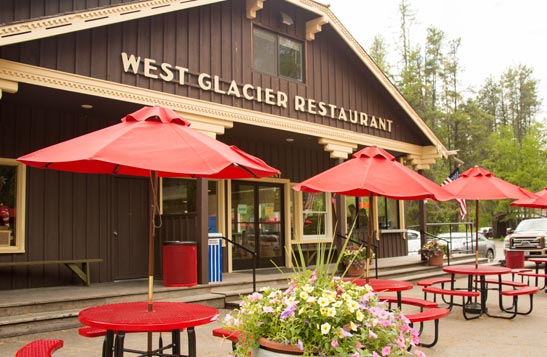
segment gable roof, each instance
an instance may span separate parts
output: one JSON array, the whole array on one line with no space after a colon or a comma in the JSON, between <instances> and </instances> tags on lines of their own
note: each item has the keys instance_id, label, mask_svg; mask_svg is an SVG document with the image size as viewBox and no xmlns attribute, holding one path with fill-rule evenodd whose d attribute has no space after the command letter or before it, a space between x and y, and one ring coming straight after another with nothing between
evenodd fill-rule
<instances>
[{"instance_id":1,"label":"gable roof","mask_svg":"<svg viewBox=\"0 0 547 357\"><path fill-rule=\"evenodd\" d=\"M228 0L192 0L188 1L172 0L150 0L144 1L129 2L117 5L111 5L99 8L87 9L53 16L7 24L0 26L0 46L29 41L113 24L187 9L222 2ZM411 106L361 46L326 5L312 0L283 0L317 15L314 20L309 21L308 40L313 39L313 35L321 30L321 26L330 25L345 43L349 46L359 59L369 70L408 115L436 149L438 155L445 158L450 154L444 145ZM264 0L247 0L247 7L256 11L261 9Z\"/></svg>"}]
</instances>

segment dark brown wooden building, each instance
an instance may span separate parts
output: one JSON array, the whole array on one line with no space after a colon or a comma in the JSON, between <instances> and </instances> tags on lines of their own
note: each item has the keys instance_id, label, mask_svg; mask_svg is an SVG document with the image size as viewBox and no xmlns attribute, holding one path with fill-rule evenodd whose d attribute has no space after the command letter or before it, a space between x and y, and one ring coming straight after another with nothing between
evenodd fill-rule
<instances>
[{"instance_id":1,"label":"dark brown wooden building","mask_svg":"<svg viewBox=\"0 0 547 357\"><path fill-rule=\"evenodd\" d=\"M379 257L407 254L402 232L405 226L402 203L383 199L371 201L337 197L338 216L334 212L330 194L309 195L291 191L291 186L346 159L356 150L373 144L384 148L418 171L447 155L446 149L328 8L311 0L203 0L185 1L165 0L135 1L125 0L52 1L10 0L0 2L0 204L6 208L0 229L0 262L10 262L100 258L104 260L93 267L93 283L146 277L148 181L142 178L76 174L28 168L14 160L21 155L118 122L124 115L147 105L162 105L177 111L196 128L257 156L283 173L272 179L219 181L163 179L159 198L162 208L157 224L156 270L161 278L162 246L164 241L181 240L198 242L198 283L207 283L207 232L217 232L257 252L259 267L291 265L290 248L297 244L331 240L336 216L342 233L347 231L346 209L353 205L365 215L371 204L379 206L375 222L381 230ZM67 268L57 265L0 267L0 290L70 284L76 279ZM229 244L224 246L224 271L250 268L252 260L248 253Z\"/></svg>"}]
</instances>

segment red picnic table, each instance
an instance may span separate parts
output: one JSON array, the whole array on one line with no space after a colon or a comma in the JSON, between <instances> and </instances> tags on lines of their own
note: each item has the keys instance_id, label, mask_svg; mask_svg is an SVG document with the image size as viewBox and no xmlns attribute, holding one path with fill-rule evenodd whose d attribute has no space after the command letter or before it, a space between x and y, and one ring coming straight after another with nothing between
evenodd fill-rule
<instances>
[{"instance_id":1,"label":"red picnic table","mask_svg":"<svg viewBox=\"0 0 547 357\"><path fill-rule=\"evenodd\" d=\"M400 309L402 305L401 301L402 299L402 291L409 290L413 288L413 284L407 281L396 280L392 279L369 279L368 282L363 278L354 279L350 278L344 278L345 281L349 281L359 286L363 286L367 284L371 286L374 291L378 293L385 292L396 292L397 296L397 304Z\"/></svg>"},{"instance_id":2,"label":"red picnic table","mask_svg":"<svg viewBox=\"0 0 547 357\"><path fill-rule=\"evenodd\" d=\"M82 310L78 316L81 323L91 327L107 330L103 355L110 357L114 350L114 356L123 356L124 351L140 354L144 356L180 356L180 331L187 328L188 340L188 356L196 357L196 339L194 327L200 325L207 324L217 319L219 314L217 309L200 304L176 302L153 302L153 311L148 311L148 302L128 302L122 303L101 305ZM172 332L172 343L167 346L161 346L153 351L143 351L124 349L124 338L126 332ZM163 353L168 348L172 348L172 354Z\"/></svg>"}]
</instances>

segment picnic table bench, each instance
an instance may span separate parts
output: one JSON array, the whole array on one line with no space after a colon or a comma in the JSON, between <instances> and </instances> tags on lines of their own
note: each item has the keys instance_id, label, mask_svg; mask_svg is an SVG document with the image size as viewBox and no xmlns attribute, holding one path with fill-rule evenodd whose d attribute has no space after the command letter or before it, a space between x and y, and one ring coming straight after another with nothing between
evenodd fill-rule
<instances>
[{"instance_id":1,"label":"picnic table bench","mask_svg":"<svg viewBox=\"0 0 547 357\"><path fill-rule=\"evenodd\" d=\"M80 279L81 279L86 286L90 286L91 282L90 269L90 263L96 263L104 261L98 258L92 259L85 259L56 260L32 261L6 262L0 262L0 267L36 266L37 265L63 264L67 267Z\"/></svg>"}]
</instances>

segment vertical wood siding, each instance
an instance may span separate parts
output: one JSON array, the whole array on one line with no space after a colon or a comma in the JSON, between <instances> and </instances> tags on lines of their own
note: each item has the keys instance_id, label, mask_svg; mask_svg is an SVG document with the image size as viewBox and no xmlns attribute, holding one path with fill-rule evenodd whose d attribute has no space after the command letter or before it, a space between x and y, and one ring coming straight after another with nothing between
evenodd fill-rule
<instances>
[{"instance_id":1,"label":"vertical wood siding","mask_svg":"<svg viewBox=\"0 0 547 357\"><path fill-rule=\"evenodd\" d=\"M417 144L428 144L427 139L353 52L329 25L324 25L314 41L305 41L305 22L315 16L291 4L281 1L267 1L252 22L245 17L245 0L234 0L172 13L141 19L0 48L0 57L30 64L174 94L298 119L311 122ZM295 111L292 105L287 109L203 90L197 85L197 76L200 72L220 76L222 84L226 86L233 80L242 85L246 83L285 92L291 102L296 95L376 116L393 120L393 131L389 133L341 120ZM270 76L253 70L252 31L254 25L275 31L303 42L305 49L305 81L299 82ZM156 60L158 64L164 62L190 69L190 79L186 85L144 77L141 64L141 74L124 73L121 58L122 52ZM280 24L279 14L282 10L294 19L293 27Z\"/></svg>"}]
</instances>

